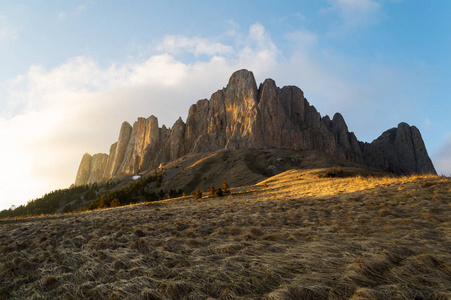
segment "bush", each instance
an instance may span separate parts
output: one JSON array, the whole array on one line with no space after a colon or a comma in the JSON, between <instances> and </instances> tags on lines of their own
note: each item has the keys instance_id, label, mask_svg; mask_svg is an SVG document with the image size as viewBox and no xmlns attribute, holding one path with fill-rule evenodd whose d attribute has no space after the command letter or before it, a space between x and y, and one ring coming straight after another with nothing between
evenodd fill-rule
<instances>
[{"instance_id":1,"label":"bush","mask_svg":"<svg viewBox=\"0 0 451 300\"><path fill-rule=\"evenodd\" d=\"M328 178L336 177L337 175L335 171L326 171L328 172L324 173L323 177Z\"/></svg>"},{"instance_id":2,"label":"bush","mask_svg":"<svg viewBox=\"0 0 451 300\"><path fill-rule=\"evenodd\" d=\"M101 199L99 204L98 207L100 209L106 208L108 207L104 204L103 199Z\"/></svg>"},{"instance_id":3,"label":"bush","mask_svg":"<svg viewBox=\"0 0 451 300\"><path fill-rule=\"evenodd\" d=\"M318 173L317 176L319 178L328 178L339 177L343 177L343 171L341 166L337 166L339 167L333 167L329 170L324 173Z\"/></svg>"},{"instance_id":4,"label":"bush","mask_svg":"<svg viewBox=\"0 0 451 300\"><path fill-rule=\"evenodd\" d=\"M195 199L202 199L202 191L200 189L196 189L196 190L192 192L192 198Z\"/></svg>"},{"instance_id":5,"label":"bush","mask_svg":"<svg viewBox=\"0 0 451 300\"><path fill-rule=\"evenodd\" d=\"M119 200L116 198L115 198L111 201L110 206L111 207L113 207L111 208L119 206L120 204Z\"/></svg>"}]
</instances>

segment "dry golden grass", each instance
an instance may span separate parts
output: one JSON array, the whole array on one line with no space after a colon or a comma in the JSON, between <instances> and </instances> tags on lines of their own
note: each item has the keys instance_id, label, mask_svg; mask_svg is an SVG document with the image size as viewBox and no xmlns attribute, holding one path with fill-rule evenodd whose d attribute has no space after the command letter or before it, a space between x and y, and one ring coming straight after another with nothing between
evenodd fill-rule
<instances>
[{"instance_id":1,"label":"dry golden grass","mask_svg":"<svg viewBox=\"0 0 451 300\"><path fill-rule=\"evenodd\" d=\"M435 176L317 178L315 174L324 170L307 171L288 171L256 185L233 189L234 196L196 200L183 198L79 214L0 222L0 299L205 299L209 298L224 299L451 299L451 178ZM344 168L349 174L354 170Z\"/></svg>"}]
</instances>

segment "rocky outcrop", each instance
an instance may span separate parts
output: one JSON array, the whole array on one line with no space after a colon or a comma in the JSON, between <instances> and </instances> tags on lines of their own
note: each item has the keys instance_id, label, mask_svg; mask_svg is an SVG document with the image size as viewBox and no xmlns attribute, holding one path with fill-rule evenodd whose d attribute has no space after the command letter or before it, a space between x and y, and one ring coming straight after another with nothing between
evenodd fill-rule
<instances>
[{"instance_id":1,"label":"rocky outcrop","mask_svg":"<svg viewBox=\"0 0 451 300\"><path fill-rule=\"evenodd\" d=\"M131 137L132 129L131 125L127 122L123 122L120 131L118 141L110 147L110 151L107 164L106 172L104 177L107 179L114 177L117 175L120 168L124 159L126 149Z\"/></svg>"},{"instance_id":2,"label":"rocky outcrop","mask_svg":"<svg viewBox=\"0 0 451 300\"><path fill-rule=\"evenodd\" d=\"M75 186L87 184L91 170L91 163L92 157L89 153L85 153L82 158L76 177L75 182Z\"/></svg>"},{"instance_id":3,"label":"rocky outcrop","mask_svg":"<svg viewBox=\"0 0 451 300\"><path fill-rule=\"evenodd\" d=\"M370 144L363 144L364 152L364 163L370 166L397 174L422 173L436 173L435 169L429 157L419 130L414 126L410 126L405 123L400 123L397 128L393 128L386 131L378 138Z\"/></svg>"},{"instance_id":4,"label":"rocky outcrop","mask_svg":"<svg viewBox=\"0 0 451 300\"><path fill-rule=\"evenodd\" d=\"M92 156L87 153L83 156L77 175L75 185L79 185L95 183L103 180L104 176L105 169L107 165L108 155L103 153L99 153Z\"/></svg>"},{"instance_id":5,"label":"rocky outcrop","mask_svg":"<svg viewBox=\"0 0 451 300\"><path fill-rule=\"evenodd\" d=\"M159 128L157 117L139 118L132 126L126 122L122 124L117 142L112 145L108 156L84 155L76 179L75 185L90 183L153 170L161 164L178 158L190 153L210 152L222 149L259 149L272 148L297 150L306 149L313 149L327 153L336 157L399 174L414 172L419 173L436 173L429 157L418 129L402 123L396 128L388 130L372 143L359 142L353 133L349 131L343 117L338 113L333 116L332 121L328 116L322 117L309 103L300 89L294 86L277 87L273 79L266 79L258 88L252 72L245 70L239 70L232 75L226 87L214 93L210 99L200 100L189 108L186 124L180 117L171 128Z\"/></svg>"}]
</instances>

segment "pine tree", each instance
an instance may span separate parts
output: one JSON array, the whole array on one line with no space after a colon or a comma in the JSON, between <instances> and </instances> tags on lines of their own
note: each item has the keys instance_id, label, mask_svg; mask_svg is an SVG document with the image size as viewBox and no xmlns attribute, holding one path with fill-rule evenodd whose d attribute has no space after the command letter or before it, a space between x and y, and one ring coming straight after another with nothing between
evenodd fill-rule
<instances>
[{"instance_id":1,"label":"pine tree","mask_svg":"<svg viewBox=\"0 0 451 300\"><path fill-rule=\"evenodd\" d=\"M220 188L216 189L215 193L215 197L222 197L224 195L222 190L223 189Z\"/></svg>"},{"instance_id":2,"label":"pine tree","mask_svg":"<svg viewBox=\"0 0 451 300\"><path fill-rule=\"evenodd\" d=\"M216 193L216 190L213 184L211 184L209 190L210 196L214 197Z\"/></svg>"},{"instance_id":3,"label":"pine tree","mask_svg":"<svg viewBox=\"0 0 451 300\"><path fill-rule=\"evenodd\" d=\"M222 193L225 195L229 195L231 194L229 186L225 180L224 180L222 184Z\"/></svg>"}]
</instances>

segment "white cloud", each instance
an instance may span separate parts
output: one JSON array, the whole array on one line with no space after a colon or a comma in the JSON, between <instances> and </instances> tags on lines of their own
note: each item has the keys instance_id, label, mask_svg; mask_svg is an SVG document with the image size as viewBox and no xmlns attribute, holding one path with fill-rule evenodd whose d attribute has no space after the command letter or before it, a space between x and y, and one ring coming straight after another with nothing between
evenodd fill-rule
<instances>
[{"instance_id":1,"label":"white cloud","mask_svg":"<svg viewBox=\"0 0 451 300\"><path fill-rule=\"evenodd\" d=\"M81 5L69 11L62 11L58 12L57 16L57 20L61 22L80 15L86 11L87 10L87 6L85 5Z\"/></svg>"},{"instance_id":2,"label":"white cloud","mask_svg":"<svg viewBox=\"0 0 451 300\"><path fill-rule=\"evenodd\" d=\"M182 52L189 53L196 55L224 55L233 53L233 47L226 45L206 39L197 37L193 38L189 38L181 35L169 35L164 38L163 42L159 44L156 48L156 50L165 52L173 54L178 54Z\"/></svg>"},{"instance_id":3,"label":"white cloud","mask_svg":"<svg viewBox=\"0 0 451 300\"><path fill-rule=\"evenodd\" d=\"M272 56L276 56L278 52L278 50L276 46L272 40L269 34L265 29L260 23L256 23L251 26L249 30L249 38L250 42L249 45L255 45L255 49L259 51L263 51L268 52L268 54Z\"/></svg>"},{"instance_id":4,"label":"white cloud","mask_svg":"<svg viewBox=\"0 0 451 300\"><path fill-rule=\"evenodd\" d=\"M229 28L225 34L231 37L237 37L235 36L240 35L240 25L234 21L232 20L228 20L227 23L229 27Z\"/></svg>"}]
</instances>

